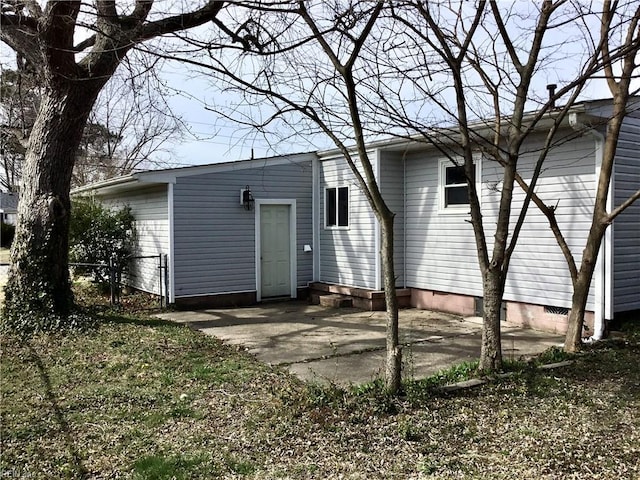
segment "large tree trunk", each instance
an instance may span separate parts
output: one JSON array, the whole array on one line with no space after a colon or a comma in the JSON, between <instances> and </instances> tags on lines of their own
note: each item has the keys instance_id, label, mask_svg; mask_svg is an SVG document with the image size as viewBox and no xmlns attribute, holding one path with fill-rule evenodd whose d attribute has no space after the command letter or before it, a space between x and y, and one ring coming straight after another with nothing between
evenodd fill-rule
<instances>
[{"instance_id":1,"label":"large tree trunk","mask_svg":"<svg viewBox=\"0 0 640 480\"><path fill-rule=\"evenodd\" d=\"M478 368L480 372L492 372L499 371L502 367L501 333L500 322L504 280L501 278L502 274L498 268L494 268L485 273L484 285L483 310L483 325L480 362Z\"/></svg>"},{"instance_id":2,"label":"large tree trunk","mask_svg":"<svg viewBox=\"0 0 640 480\"><path fill-rule=\"evenodd\" d=\"M395 395L399 392L401 385L401 372L402 354L399 342L399 331L398 322L399 318L397 297L396 292L394 263L393 257L394 251L393 233L394 216L391 212L389 215L381 219L382 234L381 257L383 270L387 320L386 333L386 349L387 355L386 360L385 385L388 392Z\"/></svg>"},{"instance_id":3,"label":"large tree trunk","mask_svg":"<svg viewBox=\"0 0 640 480\"><path fill-rule=\"evenodd\" d=\"M58 83L45 89L40 110L31 134L24 168L16 232L11 254L12 262L5 297L5 318L20 329L35 330L51 322L58 322L72 311L73 300L68 269L68 235L70 212L70 182L76 153L88 115L100 89L94 82L77 83L69 81L62 84Z\"/></svg>"}]
</instances>

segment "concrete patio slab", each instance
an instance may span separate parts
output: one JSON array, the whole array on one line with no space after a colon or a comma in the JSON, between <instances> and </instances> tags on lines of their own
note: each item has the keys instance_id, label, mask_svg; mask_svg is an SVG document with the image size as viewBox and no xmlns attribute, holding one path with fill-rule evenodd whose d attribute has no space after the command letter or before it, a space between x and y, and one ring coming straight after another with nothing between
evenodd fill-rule
<instances>
[{"instance_id":1,"label":"concrete patio slab","mask_svg":"<svg viewBox=\"0 0 640 480\"><path fill-rule=\"evenodd\" d=\"M282 366L305 380L333 382L343 385L367 382L381 377L384 370L386 320L384 312L371 312L348 308L335 309L292 301L266 304L249 308L178 311L159 314L159 318L183 323L206 334L214 335L229 344L244 346L262 362ZM403 366L405 378L423 378L457 363L478 358L480 352L481 324L477 319L466 320L461 317L444 313L413 309L400 310L400 337L403 344ZM503 354L506 359L534 355L562 342L563 338L558 336L503 324Z\"/></svg>"}]
</instances>

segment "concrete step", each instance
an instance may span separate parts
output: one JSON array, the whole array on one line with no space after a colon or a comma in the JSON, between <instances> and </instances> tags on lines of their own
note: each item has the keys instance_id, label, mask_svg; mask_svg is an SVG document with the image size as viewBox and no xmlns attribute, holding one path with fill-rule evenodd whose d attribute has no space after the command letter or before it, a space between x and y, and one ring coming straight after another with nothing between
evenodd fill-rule
<instances>
[{"instance_id":1,"label":"concrete step","mask_svg":"<svg viewBox=\"0 0 640 480\"><path fill-rule=\"evenodd\" d=\"M351 307L353 304L352 299L342 295L334 294L328 295L321 295L319 298L320 305L328 307L336 308Z\"/></svg>"},{"instance_id":2,"label":"concrete step","mask_svg":"<svg viewBox=\"0 0 640 480\"><path fill-rule=\"evenodd\" d=\"M330 294L341 295L351 298L353 307L369 311L381 311L385 309L385 298L384 291L380 291L319 282L313 282L309 284L310 294L310 303L315 304L319 304L319 298ZM399 306L401 308L405 308L411 306L411 289L407 288L396 290Z\"/></svg>"}]
</instances>

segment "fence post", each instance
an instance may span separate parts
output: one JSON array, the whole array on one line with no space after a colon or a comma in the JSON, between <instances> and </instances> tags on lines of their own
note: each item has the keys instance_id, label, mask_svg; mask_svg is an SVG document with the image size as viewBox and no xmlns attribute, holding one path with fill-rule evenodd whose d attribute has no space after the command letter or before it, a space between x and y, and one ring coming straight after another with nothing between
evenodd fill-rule
<instances>
[{"instance_id":1,"label":"fence post","mask_svg":"<svg viewBox=\"0 0 640 480\"><path fill-rule=\"evenodd\" d=\"M168 266L168 255L164 253L164 273L165 295L165 307L169 308L169 287Z\"/></svg>"},{"instance_id":2,"label":"fence post","mask_svg":"<svg viewBox=\"0 0 640 480\"><path fill-rule=\"evenodd\" d=\"M158 281L159 289L160 309L164 308L163 307L163 290L162 285L163 281L162 262L162 254L161 252L158 256L158 262L159 260L158 267L159 274Z\"/></svg>"}]
</instances>

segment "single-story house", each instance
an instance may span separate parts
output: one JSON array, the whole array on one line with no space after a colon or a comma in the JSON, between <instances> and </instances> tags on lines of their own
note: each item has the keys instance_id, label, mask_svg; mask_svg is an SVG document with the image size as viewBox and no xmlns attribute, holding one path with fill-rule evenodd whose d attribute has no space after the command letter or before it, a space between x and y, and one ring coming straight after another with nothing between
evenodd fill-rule
<instances>
[{"instance_id":1,"label":"single-story house","mask_svg":"<svg viewBox=\"0 0 640 480\"><path fill-rule=\"evenodd\" d=\"M361 307L381 308L382 282L380 227L341 152L331 151L139 173L80 189L77 193L91 193L108 204L128 204L136 217L140 253L166 252L169 259L169 300L179 305L217 305L251 303L270 297L296 297L308 286L313 298L329 292L352 296ZM370 153L382 193L395 215L395 258L397 285L402 305L472 315L482 312L482 286L464 181L460 181L459 168L437 149L424 143L394 139L370 144ZM560 138L549 154L535 192L547 203L555 206L556 217L578 261L589 228L603 146L603 134L610 107L610 100L577 103L560 126ZM572 289L568 267L544 216L532 204L512 259L504 296L504 312L506 320L557 331L565 330ZM588 301L589 323L598 328L619 313L640 310L640 201L618 217L604 238ZM612 208L640 188L640 99L633 99L619 142L608 207ZM489 238L497 216L501 168L477 151L475 176ZM519 173L528 180L544 140L544 132L532 135L523 148ZM133 286L157 293L155 269L135 272ZM242 196L248 187L254 200L253 209L246 211ZM525 194L517 190L514 205L520 205Z\"/></svg>"}]
</instances>

